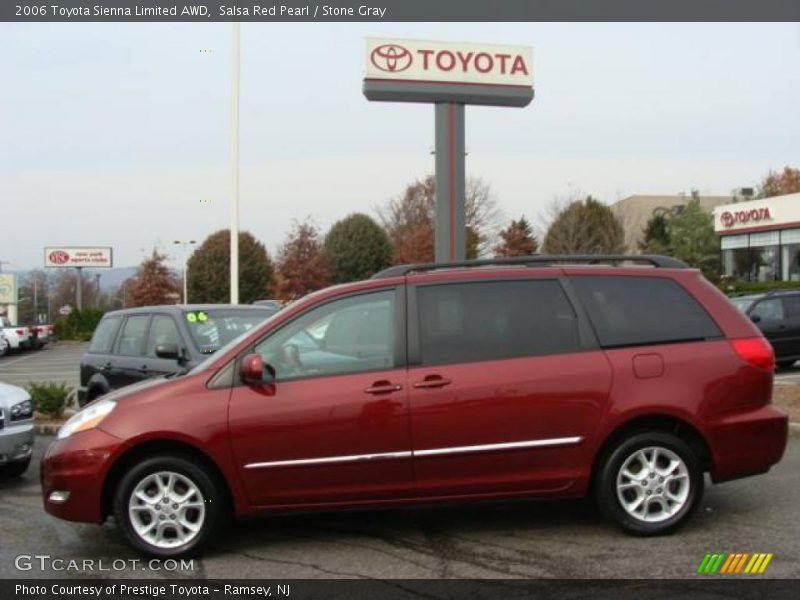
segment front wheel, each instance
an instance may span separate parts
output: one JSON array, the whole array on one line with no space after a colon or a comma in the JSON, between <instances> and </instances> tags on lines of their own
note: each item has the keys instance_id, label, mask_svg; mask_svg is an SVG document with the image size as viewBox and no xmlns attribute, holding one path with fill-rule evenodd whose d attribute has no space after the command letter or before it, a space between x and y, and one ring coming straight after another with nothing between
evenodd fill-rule
<instances>
[{"instance_id":1,"label":"front wheel","mask_svg":"<svg viewBox=\"0 0 800 600\"><path fill-rule=\"evenodd\" d=\"M0 467L0 477L5 478L14 478L22 476L28 468L31 462L31 458L30 457L22 461L8 463Z\"/></svg>"},{"instance_id":2,"label":"front wheel","mask_svg":"<svg viewBox=\"0 0 800 600\"><path fill-rule=\"evenodd\" d=\"M624 529L630 532L642 535L656 535L669 532L681 524L690 516L700 503L703 491L703 471L695 454L683 440L669 433L650 432L636 434L620 442L602 461L596 483L595 494L601 512Z\"/></svg>"},{"instance_id":3,"label":"front wheel","mask_svg":"<svg viewBox=\"0 0 800 600\"><path fill-rule=\"evenodd\" d=\"M114 502L114 512L116 520L133 546L143 552L153 556L174 558L197 555L211 540L217 532L227 514L226 496L215 478L190 457L164 455L154 457L132 466L122 479L116 491Z\"/></svg>"}]
</instances>

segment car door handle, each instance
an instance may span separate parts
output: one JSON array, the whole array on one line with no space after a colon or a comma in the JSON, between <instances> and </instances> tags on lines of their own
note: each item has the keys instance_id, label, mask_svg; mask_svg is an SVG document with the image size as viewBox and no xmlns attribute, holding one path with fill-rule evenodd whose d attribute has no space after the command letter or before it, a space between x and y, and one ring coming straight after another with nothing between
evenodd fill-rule
<instances>
[{"instance_id":1,"label":"car door handle","mask_svg":"<svg viewBox=\"0 0 800 600\"><path fill-rule=\"evenodd\" d=\"M443 387L452 383L452 380L443 378L435 375L426 377L423 381L415 382L413 385L414 388L436 388Z\"/></svg>"},{"instance_id":2,"label":"car door handle","mask_svg":"<svg viewBox=\"0 0 800 600\"><path fill-rule=\"evenodd\" d=\"M394 392L402 390L402 385L398 384L394 384L385 380L380 382L375 382L372 386L368 387L364 390L365 393L377 395L378 394L382 394Z\"/></svg>"}]
</instances>

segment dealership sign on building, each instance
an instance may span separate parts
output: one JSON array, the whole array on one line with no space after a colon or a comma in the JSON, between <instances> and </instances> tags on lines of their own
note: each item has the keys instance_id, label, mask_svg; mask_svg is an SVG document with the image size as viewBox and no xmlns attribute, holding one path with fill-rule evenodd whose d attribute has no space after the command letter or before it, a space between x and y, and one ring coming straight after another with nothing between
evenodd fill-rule
<instances>
[{"instance_id":1,"label":"dealership sign on building","mask_svg":"<svg viewBox=\"0 0 800 600\"><path fill-rule=\"evenodd\" d=\"M45 267L49 267L108 268L112 267L112 247L46 247L44 254L44 261Z\"/></svg>"},{"instance_id":2,"label":"dealership sign on building","mask_svg":"<svg viewBox=\"0 0 800 600\"><path fill-rule=\"evenodd\" d=\"M786 195L729 204L716 207L713 211L715 231L721 235L792 228L800 228L800 194Z\"/></svg>"}]
</instances>

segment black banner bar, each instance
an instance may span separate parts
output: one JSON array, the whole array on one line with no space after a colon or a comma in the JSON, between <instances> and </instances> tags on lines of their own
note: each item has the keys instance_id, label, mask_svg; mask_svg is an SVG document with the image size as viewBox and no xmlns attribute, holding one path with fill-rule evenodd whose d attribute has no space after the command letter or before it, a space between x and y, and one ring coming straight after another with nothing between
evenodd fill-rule
<instances>
[{"instance_id":1,"label":"black banner bar","mask_svg":"<svg viewBox=\"0 0 800 600\"><path fill-rule=\"evenodd\" d=\"M221 599L324 600L343 598L350 600L466 600L488 599L517 600L556 598L560 600L584 600L590 593L593 600L674 600L683 596L695 600L712 600L733 598L748 600L786 600L797 598L800 590L797 580L762 580L747 576L724 576L715 575L683 580L353 580L237 580L165 579L135 580L116 579L28 580L0 580L0 597L6 600L34 599L38 600L131 599L170 600Z\"/></svg>"},{"instance_id":2,"label":"black banner bar","mask_svg":"<svg viewBox=\"0 0 800 600\"><path fill-rule=\"evenodd\" d=\"M183 3L170 0L4 0L0 4L0 21L39 22L181 22L212 22L231 21L254 22L500 22L646 22L669 21L692 22L735 22L750 21L765 22L800 21L800 2L795 0L467 0L326 0L322 2L285 0L281 2L229 0L207 0L196 3Z\"/></svg>"}]
</instances>

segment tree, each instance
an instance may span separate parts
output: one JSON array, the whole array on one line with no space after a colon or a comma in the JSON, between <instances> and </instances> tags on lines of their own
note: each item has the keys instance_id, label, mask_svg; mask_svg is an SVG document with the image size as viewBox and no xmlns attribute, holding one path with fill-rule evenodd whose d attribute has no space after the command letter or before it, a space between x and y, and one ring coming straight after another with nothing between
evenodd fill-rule
<instances>
[{"instance_id":1,"label":"tree","mask_svg":"<svg viewBox=\"0 0 800 600\"><path fill-rule=\"evenodd\" d=\"M160 254L154 249L151 256L143 261L140 265L129 289L129 302L131 306L147 306L165 304L174 304L179 298L179 285L177 280L172 274L170 270L164 263L167 258L166 254Z\"/></svg>"},{"instance_id":2,"label":"tree","mask_svg":"<svg viewBox=\"0 0 800 600\"><path fill-rule=\"evenodd\" d=\"M287 301L296 299L330 284L331 276L328 262L318 228L307 218L304 222L295 222L278 254L278 268L277 297Z\"/></svg>"},{"instance_id":3,"label":"tree","mask_svg":"<svg viewBox=\"0 0 800 600\"><path fill-rule=\"evenodd\" d=\"M669 221L666 215L662 213L656 213L647 222L643 231L643 239L638 245L640 251L647 254L672 254L670 233L669 232Z\"/></svg>"},{"instance_id":4,"label":"tree","mask_svg":"<svg viewBox=\"0 0 800 600\"><path fill-rule=\"evenodd\" d=\"M555 204L553 209L554 217L547 231L543 246L547 254L588 254L623 253L625 248L624 233L622 225L609 207L588 195L585 200L574 200L562 208Z\"/></svg>"},{"instance_id":5,"label":"tree","mask_svg":"<svg viewBox=\"0 0 800 600\"><path fill-rule=\"evenodd\" d=\"M228 303L230 299L230 230L226 229L215 232L207 237L190 258L187 265L187 273L188 301L195 303ZM239 303L248 304L260 299L268 298L272 295L275 280L273 264L265 247L249 232L242 230L239 234Z\"/></svg>"},{"instance_id":6,"label":"tree","mask_svg":"<svg viewBox=\"0 0 800 600\"><path fill-rule=\"evenodd\" d=\"M526 256L536 253L538 249L538 242L534 236L532 227L524 215L518 220L512 220L508 227L499 232L499 237L501 241L494 247L494 253L496 257L507 257Z\"/></svg>"},{"instance_id":7,"label":"tree","mask_svg":"<svg viewBox=\"0 0 800 600\"><path fill-rule=\"evenodd\" d=\"M778 173L771 171L765 176L759 187L759 197L764 198L787 194L800 193L800 169L793 168L786 166L782 171Z\"/></svg>"},{"instance_id":8,"label":"tree","mask_svg":"<svg viewBox=\"0 0 800 600\"><path fill-rule=\"evenodd\" d=\"M393 252L393 259L394 264L429 262L434 260L435 196L435 179L432 175L428 176L407 186L403 196L390 200L385 207L379 210L379 215L388 236ZM469 178L466 183L465 197L466 241L466 257L471 259L485 253L498 216L497 203L488 185L479 178Z\"/></svg>"},{"instance_id":9,"label":"tree","mask_svg":"<svg viewBox=\"0 0 800 600\"><path fill-rule=\"evenodd\" d=\"M324 239L324 247L330 266L331 278L334 283L344 283L368 278L391 263L391 248L387 235L374 219L361 213L354 213L334 224Z\"/></svg>"},{"instance_id":10,"label":"tree","mask_svg":"<svg viewBox=\"0 0 800 600\"><path fill-rule=\"evenodd\" d=\"M670 217L668 221L668 232L674 256L692 266L703 270L704 274L710 279L718 278L719 271L719 263L720 241L714 231L713 222L713 216L704 210L700 205L698 196L693 193L693 198L687 204L683 210Z\"/></svg>"}]
</instances>

